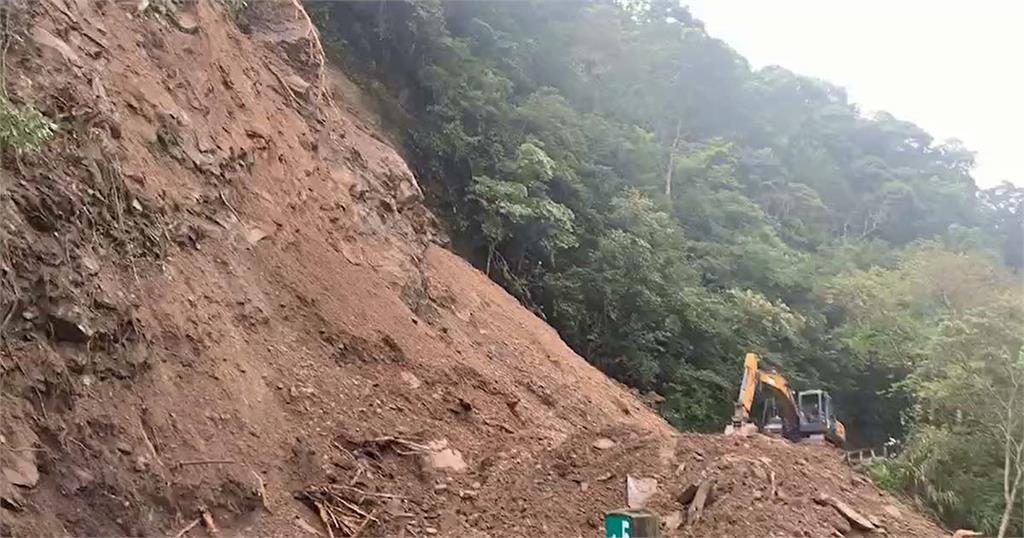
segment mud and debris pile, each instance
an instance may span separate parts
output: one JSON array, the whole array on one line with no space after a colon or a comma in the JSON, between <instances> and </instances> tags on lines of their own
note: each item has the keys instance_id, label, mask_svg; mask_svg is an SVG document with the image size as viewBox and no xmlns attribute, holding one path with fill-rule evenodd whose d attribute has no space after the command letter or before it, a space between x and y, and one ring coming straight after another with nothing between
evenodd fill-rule
<instances>
[{"instance_id":1,"label":"mud and debris pile","mask_svg":"<svg viewBox=\"0 0 1024 538\"><path fill-rule=\"evenodd\" d=\"M795 445L784 440L757 435L749 438L726 438L715 436L682 435L678 442L679 475L684 486L675 499L682 505L679 534L686 536L728 535L745 536L829 536L881 535L930 537L944 534L934 523L908 506L884 493L862 475L851 470L841 459L840 452L828 445ZM694 510L693 491L703 485L709 489L709 499L699 511Z\"/></svg>"},{"instance_id":2,"label":"mud and debris pile","mask_svg":"<svg viewBox=\"0 0 1024 538\"><path fill-rule=\"evenodd\" d=\"M603 512L625 506L627 479L648 485L646 504L663 515L667 534L751 536L853 534L829 499L844 503L890 534L932 536L942 531L842 467L835 456L756 437L737 442L713 436L679 435L634 396L574 355L551 329L468 264L442 247L445 241L408 166L371 126L343 74L324 67L315 34L297 1L265 2L238 19L227 2L10 0L4 39L4 83L10 101L35 106L60 127L41 152L3 152L0 190L0 536L127 535L423 536L590 535L600 533Z\"/></svg>"}]
</instances>

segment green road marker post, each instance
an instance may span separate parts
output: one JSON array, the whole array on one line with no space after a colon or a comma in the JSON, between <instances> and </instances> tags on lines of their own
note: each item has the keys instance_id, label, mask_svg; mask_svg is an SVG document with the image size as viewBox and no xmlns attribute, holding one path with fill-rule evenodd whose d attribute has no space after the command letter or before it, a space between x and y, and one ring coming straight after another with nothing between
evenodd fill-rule
<instances>
[{"instance_id":1,"label":"green road marker post","mask_svg":"<svg viewBox=\"0 0 1024 538\"><path fill-rule=\"evenodd\" d=\"M605 513L605 538L659 538L659 518L657 514L646 510L619 510Z\"/></svg>"}]
</instances>

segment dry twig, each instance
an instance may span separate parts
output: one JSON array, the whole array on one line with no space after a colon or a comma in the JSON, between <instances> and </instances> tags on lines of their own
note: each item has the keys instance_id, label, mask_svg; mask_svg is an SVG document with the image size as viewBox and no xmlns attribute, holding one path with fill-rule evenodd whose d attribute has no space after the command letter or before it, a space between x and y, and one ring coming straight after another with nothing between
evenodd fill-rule
<instances>
[{"instance_id":1,"label":"dry twig","mask_svg":"<svg viewBox=\"0 0 1024 538\"><path fill-rule=\"evenodd\" d=\"M235 460L223 459L211 459L209 460L189 460L177 462L173 467L175 469L179 469L186 466L201 465L224 464L234 464L239 463Z\"/></svg>"},{"instance_id":2,"label":"dry twig","mask_svg":"<svg viewBox=\"0 0 1024 538\"><path fill-rule=\"evenodd\" d=\"M264 482L260 476L254 470L250 469L250 471L256 479L258 484L258 488L257 490L261 500L263 506L267 511L268 513L273 514L273 511L270 507L269 503L269 499L267 493Z\"/></svg>"},{"instance_id":3,"label":"dry twig","mask_svg":"<svg viewBox=\"0 0 1024 538\"><path fill-rule=\"evenodd\" d=\"M178 532L173 538L181 538L191 530L202 522L202 517L195 519L188 525Z\"/></svg>"}]
</instances>

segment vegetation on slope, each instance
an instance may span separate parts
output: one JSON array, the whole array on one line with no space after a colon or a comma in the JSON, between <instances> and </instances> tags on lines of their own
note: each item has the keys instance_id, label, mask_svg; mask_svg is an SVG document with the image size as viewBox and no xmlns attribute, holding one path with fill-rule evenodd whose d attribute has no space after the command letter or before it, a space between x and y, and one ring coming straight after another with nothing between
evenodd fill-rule
<instances>
[{"instance_id":1,"label":"vegetation on slope","mask_svg":"<svg viewBox=\"0 0 1024 538\"><path fill-rule=\"evenodd\" d=\"M1024 191L1009 184L980 192L971 176L974 156L957 141L938 142L917 126L884 113L867 116L836 86L774 67L755 70L673 1L642 2L349 2L309 4L332 51L391 99L396 124L406 133L404 148L439 213L447 217L457 249L551 323L575 350L618 380L666 396L661 412L680 429L718 430L730 412L741 353L755 349L793 378L797 387L825 387L836 395L854 444L877 445L892 436L907 440L903 458L884 469L886 484L918 495L954 525L1024 533L1024 522L1010 511L1022 501L1024 418L1016 410L1024 399L1024 360L1021 355L1024 302L1018 272L1024 265Z\"/></svg>"}]
</instances>

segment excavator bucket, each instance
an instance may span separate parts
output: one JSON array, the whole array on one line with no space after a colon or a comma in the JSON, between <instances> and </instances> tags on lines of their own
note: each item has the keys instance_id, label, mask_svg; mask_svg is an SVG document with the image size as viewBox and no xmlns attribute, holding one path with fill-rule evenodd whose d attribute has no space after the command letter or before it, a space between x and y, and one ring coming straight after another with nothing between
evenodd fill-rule
<instances>
[{"instance_id":1,"label":"excavator bucket","mask_svg":"<svg viewBox=\"0 0 1024 538\"><path fill-rule=\"evenodd\" d=\"M757 426L753 423L747 422L748 423L743 423L738 426L731 424L727 425L724 432L726 436L736 435L735 436L747 437L758 432Z\"/></svg>"}]
</instances>

